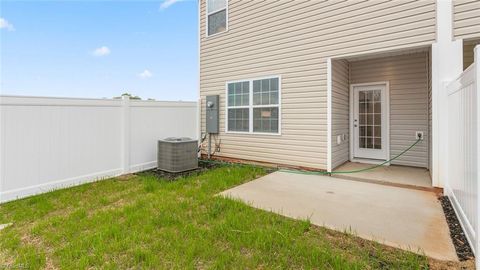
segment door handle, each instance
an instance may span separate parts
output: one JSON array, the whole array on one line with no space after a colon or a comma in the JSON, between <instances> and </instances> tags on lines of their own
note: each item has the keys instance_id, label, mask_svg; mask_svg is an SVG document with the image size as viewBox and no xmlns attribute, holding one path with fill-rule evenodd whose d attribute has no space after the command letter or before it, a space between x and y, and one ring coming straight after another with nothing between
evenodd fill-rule
<instances>
[{"instance_id":1,"label":"door handle","mask_svg":"<svg viewBox=\"0 0 480 270\"><path fill-rule=\"evenodd\" d=\"M356 119L354 119L354 127L357 127L357 124L358 120Z\"/></svg>"}]
</instances>

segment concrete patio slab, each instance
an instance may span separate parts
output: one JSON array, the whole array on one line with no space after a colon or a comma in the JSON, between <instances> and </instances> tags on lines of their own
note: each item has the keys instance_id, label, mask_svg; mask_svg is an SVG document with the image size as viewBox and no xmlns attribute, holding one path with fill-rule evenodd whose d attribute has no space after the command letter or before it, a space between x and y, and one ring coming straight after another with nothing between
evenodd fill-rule
<instances>
[{"instance_id":1,"label":"concrete patio slab","mask_svg":"<svg viewBox=\"0 0 480 270\"><path fill-rule=\"evenodd\" d=\"M313 224L341 231L351 231L359 237L380 242L387 245L397 247L426 255L439 260L458 260L451 240L447 223L441 206L435 194L430 192L347 180L325 176L296 174L284 172L275 172L258 179L225 191L220 195L239 199L258 208L278 213L289 217L304 219L309 218Z\"/></svg>"}]
</instances>

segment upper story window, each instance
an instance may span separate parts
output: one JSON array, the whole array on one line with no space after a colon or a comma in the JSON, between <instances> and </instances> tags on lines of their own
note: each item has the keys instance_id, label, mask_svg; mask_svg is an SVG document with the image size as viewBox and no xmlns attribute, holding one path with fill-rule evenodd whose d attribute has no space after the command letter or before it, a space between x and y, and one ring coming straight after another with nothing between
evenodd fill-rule
<instances>
[{"instance_id":1,"label":"upper story window","mask_svg":"<svg viewBox=\"0 0 480 270\"><path fill-rule=\"evenodd\" d=\"M232 132L254 133L271 134L280 134L280 77L271 77L267 78L255 79L227 83L226 114L226 132Z\"/></svg>"},{"instance_id":2,"label":"upper story window","mask_svg":"<svg viewBox=\"0 0 480 270\"><path fill-rule=\"evenodd\" d=\"M228 0L207 0L207 36L214 35L223 32L227 30L228 21Z\"/></svg>"}]
</instances>

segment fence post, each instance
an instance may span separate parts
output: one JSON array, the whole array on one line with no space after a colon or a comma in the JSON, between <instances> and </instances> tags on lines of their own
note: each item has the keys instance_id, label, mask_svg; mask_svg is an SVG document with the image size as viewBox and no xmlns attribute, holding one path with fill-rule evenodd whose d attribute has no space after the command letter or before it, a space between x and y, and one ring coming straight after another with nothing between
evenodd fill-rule
<instances>
[{"instance_id":1,"label":"fence post","mask_svg":"<svg viewBox=\"0 0 480 270\"><path fill-rule=\"evenodd\" d=\"M199 147L201 147L200 143L202 142L202 100L200 96L199 99L197 101L197 117L196 122L197 120L197 127L196 125L197 131L197 139L199 143ZM198 151L197 155L200 159L202 152L202 151Z\"/></svg>"},{"instance_id":2,"label":"fence post","mask_svg":"<svg viewBox=\"0 0 480 270\"><path fill-rule=\"evenodd\" d=\"M477 122L480 121L480 92L479 94L480 88L480 45L477 45L474 49L474 92L476 96L475 100L476 118L476 157L476 170L477 188L476 195L477 193L476 210L477 211L476 215L477 221L476 219L475 244L476 266L477 269L480 269L479 249L480 247L480 198L478 198L480 191L480 134L480 124Z\"/></svg>"},{"instance_id":3,"label":"fence post","mask_svg":"<svg viewBox=\"0 0 480 270\"><path fill-rule=\"evenodd\" d=\"M122 151L121 150L122 156L122 174L126 174L130 172L130 96L122 96L122 113L121 117L122 125L121 147Z\"/></svg>"}]
</instances>

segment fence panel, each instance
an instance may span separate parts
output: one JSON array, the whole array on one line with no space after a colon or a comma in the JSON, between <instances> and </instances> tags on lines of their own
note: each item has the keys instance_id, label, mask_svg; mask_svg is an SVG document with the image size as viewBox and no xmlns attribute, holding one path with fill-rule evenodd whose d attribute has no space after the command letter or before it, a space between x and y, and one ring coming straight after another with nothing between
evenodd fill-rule
<instances>
[{"instance_id":1,"label":"fence panel","mask_svg":"<svg viewBox=\"0 0 480 270\"><path fill-rule=\"evenodd\" d=\"M156 142L160 138L173 137L184 137L197 138L197 107L196 102L159 102L137 101L130 101L130 136L130 171L133 172L152 168L156 166L157 154Z\"/></svg>"},{"instance_id":2,"label":"fence panel","mask_svg":"<svg viewBox=\"0 0 480 270\"><path fill-rule=\"evenodd\" d=\"M452 202L458 217L470 243L475 252L478 248L478 196L478 152L477 148L478 142L478 104L477 97L478 93L476 82L478 79L475 65L471 65L468 69L463 72L457 79L448 85L447 90L448 96L449 116L448 123L449 127L448 142L448 179L445 185L445 192Z\"/></svg>"},{"instance_id":3,"label":"fence panel","mask_svg":"<svg viewBox=\"0 0 480 270\"><path fill-rule=\"evenodd\" d=\"M170 136L184 136L197 138L196 102L133 101L116 99L88 99L8 96L0 96L0 202L6 201L67 186L73 185L130 172L153 168L156 161L156 140Z\"/></svg>"}]
</instances>

